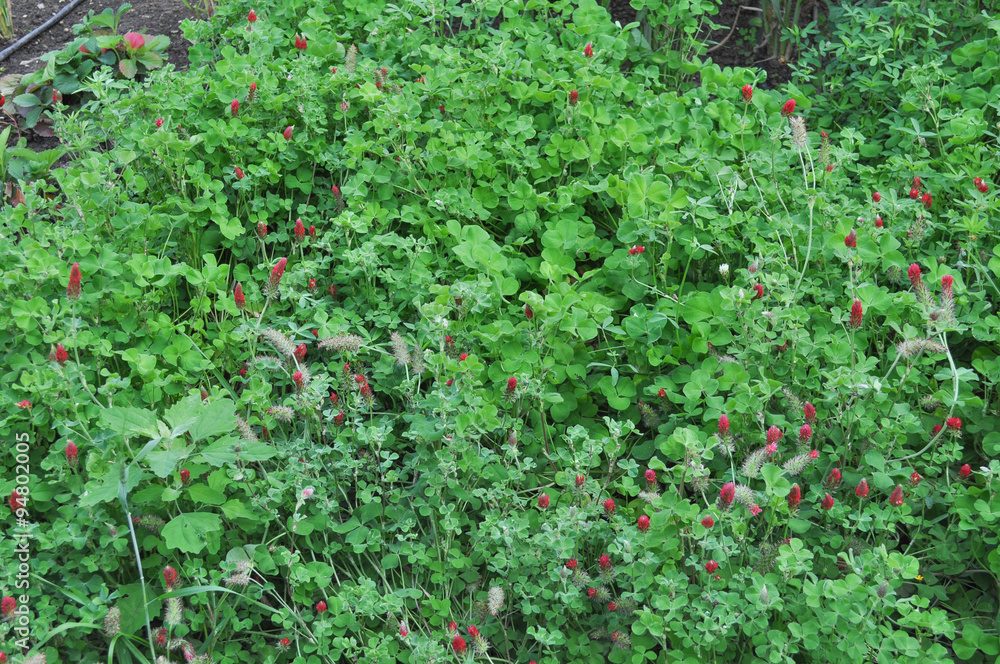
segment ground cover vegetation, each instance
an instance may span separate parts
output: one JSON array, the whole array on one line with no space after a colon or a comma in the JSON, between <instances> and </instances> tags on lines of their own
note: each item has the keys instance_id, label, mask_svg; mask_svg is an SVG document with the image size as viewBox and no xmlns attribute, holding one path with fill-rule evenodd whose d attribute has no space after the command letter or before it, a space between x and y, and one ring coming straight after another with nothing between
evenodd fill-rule
<instances>
[{"instance_id":1,"label":"ground cover vegetation","mask_svg":"<svg viewBox=\"0 0 1000 664\"><path fill-rule=\"evenodd\" d=\"M211 19L186 24L191 68L160 67L161 40L83 32L3 108L50 119L71 161L54 171L13 148L0 158L6 204L0 212L3 492L12 510L0 549L5 568L0 644L10 661L235 662L672 662L811 663L994 661L998 653L999 321L1000 238L996 232L1000 19L965 2L836 4L799 51L793 82L771 90L759 70L714 66L696 37L715 11L713 3L634 3L640 21L621 27L595 2L231 2L216 3ZM30 546L30 591L17 584L19 548ZM18 641L20 615L30 615L31 639Z\"/></svg>"}]
</instances>

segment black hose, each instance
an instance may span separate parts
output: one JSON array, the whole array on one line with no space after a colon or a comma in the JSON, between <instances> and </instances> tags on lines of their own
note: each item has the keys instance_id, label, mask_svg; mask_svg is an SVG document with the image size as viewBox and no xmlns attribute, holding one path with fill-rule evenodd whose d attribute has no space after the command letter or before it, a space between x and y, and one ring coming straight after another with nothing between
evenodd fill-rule
<instances>
[{"instance_id":1,"label":"black hose","mask_svg":"<svg viewBox=\"0 0 1000 664\"><path fill-rule=\"evenodd\" d=\"M48 29L58 22L77 6L81 4L84 0L73 0L71 3L63 8L52 17L44 23L1 52L0 53L0 62L2 62L19 49L26 44L30 42L40 34Z\"/></svg>"}]
</instances>

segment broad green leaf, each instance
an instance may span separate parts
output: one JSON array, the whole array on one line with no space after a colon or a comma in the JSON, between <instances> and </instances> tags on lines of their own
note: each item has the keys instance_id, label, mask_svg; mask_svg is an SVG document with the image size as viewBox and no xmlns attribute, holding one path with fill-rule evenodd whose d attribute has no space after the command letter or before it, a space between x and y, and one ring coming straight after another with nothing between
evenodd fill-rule
<instances>
[{"instance_id":1,"label":"broad green leaf","mask_svg":"<svg viewBox=\"0 0 1000 664\"><path fill-rule=\"evenodd\" d=\"M173 518L162 530L162 535L168 547L188 553L199 553L206 547L206 535L212 532L221 530L221 521L218 515L212 513L194 512L179 515Z\"/></svg>"}]
</instances>

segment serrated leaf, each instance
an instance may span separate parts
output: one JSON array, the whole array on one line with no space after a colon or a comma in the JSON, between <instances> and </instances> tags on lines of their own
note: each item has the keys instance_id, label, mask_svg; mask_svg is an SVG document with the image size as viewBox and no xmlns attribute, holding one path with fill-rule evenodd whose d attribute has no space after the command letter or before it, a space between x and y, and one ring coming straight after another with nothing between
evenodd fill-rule
<instances>
[{"instance_id":1,"label":"serrated leaf","mask_svg":"<svg viewBox=\"0 0 1000 664\"><path fill-rule=\"evenodd\" d=\"M124 59L119 62L118 67L122 75L129 79L134 79L138 71L134 61L130 59Z\"/></svg>"},{"instance_id":2,"label":"serrated leaf","mask_svg":"<svg viewBox=\"0 0 1000 664\"><path fill-rule=\"evenodd\" d=\"M206 534L221 530L221 520L218 515L211 513L195 512L179 515L171 520L162 530L162 535L168 547L188 553L198 553L206 547Z\"/></svg>"},{"instance_id":3,"label":"serrated leaf","mask_svg":"<svg viewBox=\"0 0 1000 664\"><path fill-rule=\"evenodd\" d=\"M151 438L156 437L159 431L156 415L150 411L131 407L112 407L102 411L102 419L107 427L114 432L126 437L141 435Z\"/></svg>"},{"instance_id":4,"label":"serrated leaf","mask_svg":"<svg viewBox=\"0 0 1000 664\"><path fill-rule=\"evenodd\" d=\"M194 442L210 437L232 432L235 427L235 403L228 399L221 399L210 403L200 410L197 420L188 430Z\"/></svg>"}]
</instances>

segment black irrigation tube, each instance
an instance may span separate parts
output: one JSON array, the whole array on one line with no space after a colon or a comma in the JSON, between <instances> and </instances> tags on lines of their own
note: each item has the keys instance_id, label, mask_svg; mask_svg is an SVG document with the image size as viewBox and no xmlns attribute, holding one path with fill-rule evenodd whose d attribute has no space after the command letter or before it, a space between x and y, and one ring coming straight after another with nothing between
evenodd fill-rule
<instances>
[{"instance_id":1,"label":"black irrigation tube","mask_svg":"<svg viewBox=\"0 0 1000 664\"><path fill-rule=\"evenodd\" d=\"M44 23L1 52L0 53L0 62L4 61L23 46L28 43L60 21L64 17L77 6L81 4L84 0L73 0L70 4L63 8Z\"/></svg>"}]
</instances>

